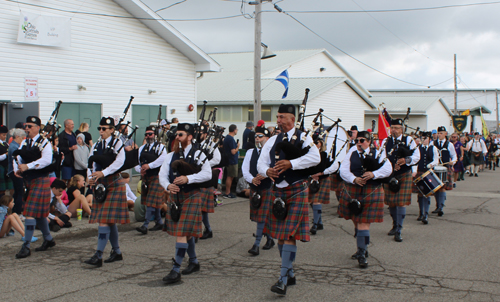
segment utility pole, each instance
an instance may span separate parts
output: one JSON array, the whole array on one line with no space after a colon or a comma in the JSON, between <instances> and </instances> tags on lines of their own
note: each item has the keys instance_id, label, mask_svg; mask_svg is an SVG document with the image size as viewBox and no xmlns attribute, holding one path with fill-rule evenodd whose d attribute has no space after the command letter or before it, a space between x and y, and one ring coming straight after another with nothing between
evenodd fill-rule
<instances>
[{"instance_id":1,"label":"utility pole","mask_svg":"<svg viewBox=\"0 0 500 302\"><path fill-rule=\"evenodd\" d=\"M498 95L498 91L499 90L495 89L496 99L496 130L498 136L499 133L499 108Z\"/></svg>"},{"instance_id":2,"label":"utility pole","mask_svg":"<svg viewBox=\"0 0 500 302\"><path fill-rule=\"evenodd\" d=\"M454 111L455 115L458 115L457 104L457 69L456 58L456 54L454 54Z\"/></svg>"},{"instance_id":3,"label":"utility pole","mask_svg":"<svg viewBox=\"0 0 500 302\"><path fill-rule=\"evenodd\" d=\"M261 28L262 16L261 12L262 8L262 0L256 0L255 19L255 34L254 57L254 107L254 122L257 126L257 122L261 119Z\"/></svg>"}]
</instances>

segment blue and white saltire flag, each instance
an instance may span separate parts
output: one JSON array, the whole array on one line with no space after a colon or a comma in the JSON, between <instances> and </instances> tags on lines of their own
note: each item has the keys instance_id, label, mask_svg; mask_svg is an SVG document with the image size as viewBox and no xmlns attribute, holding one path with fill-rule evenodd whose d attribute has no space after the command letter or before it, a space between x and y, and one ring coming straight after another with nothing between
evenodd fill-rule
<instances>
[{"instance_id":1,"label":"blue and white saltire flag","mask_svg":"<svg viewBox=\"0 0 500 302\"><path fill-rule=\"evenodd\" d=\"M282 99L286 98L287 96L288 90L289 78L288 71L286 70L284 70L281 74L277 76L275 80L280 82L284 85L285 89L285 91L282 97Z\"/></svg>"}]
</instances>

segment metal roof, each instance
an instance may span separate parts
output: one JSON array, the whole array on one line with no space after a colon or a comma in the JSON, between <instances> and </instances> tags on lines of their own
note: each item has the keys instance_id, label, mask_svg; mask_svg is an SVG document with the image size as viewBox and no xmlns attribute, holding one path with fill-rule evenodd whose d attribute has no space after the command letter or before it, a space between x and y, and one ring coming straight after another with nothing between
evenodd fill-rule
<instances>
[{"instance_id":1,"label":"metal roof","mask_svg":"<svg viewBox=\"0 0 500 302\"><path fill-rule=\"evenodd\" d=\"M394 113L399 113L406 114L408 106L411 108L410 114L426 114L428 109L436 102L439 101L451 116L453 114L445 103L440 97L432 96L375 96L370 99L376 106L383 104L391 114ZM378 114L378 110L367 110L364 112L369 113Z\"/></svg>"}]
</instances>

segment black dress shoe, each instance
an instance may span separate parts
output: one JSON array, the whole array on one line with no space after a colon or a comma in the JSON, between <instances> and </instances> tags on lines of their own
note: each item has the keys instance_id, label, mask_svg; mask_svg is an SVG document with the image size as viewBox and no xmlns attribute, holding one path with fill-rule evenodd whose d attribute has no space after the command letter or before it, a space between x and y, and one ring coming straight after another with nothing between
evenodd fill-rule
<instances>
[{"instance_id":1,"label":"black dress shoe","mask_svg":"<svg viewBox=\"0 0 500 302\"><path fill-rule=\"evenodd\" d=\"M55 242L53 239L50 241L44 240L44 241L41 246L35 249L35 251L46 251L48 248L53 247L57 244Z\"/></svg>"},{"instance_id":2,"label":"black dress shoe","mask_svg":"<svg viewBox=\"0 0 500 302\"><path fill-rule=\"evenodd\" d=\"M393 226L393 227L388 233L389 236L394 236L396 233L396 226Z\"/></svg>"},{"instance_id":3,"label":"black dress shoe","mask_svg":"<svg viewBox=\"0 0 500 302\"><path fill-rule=\"evenodd\" d=\"M186 269L185 268L182 272L182 275L187 275L196 272L200 270L200 264L198 263L195 264L195 263L190 262Z\"/></svg>"},{"instance_id":4,"label":"black dress shoe","mask_svg":"<svg viewBox=\"0 0 500 302\"><path fill-rule=\"evenodd\" d=\"M287 287L282 280L278 280L271 288L271 291L280 295L286 295L286 291Z\"/></svg>"},{"instance_id":5,"label":"black dress shoe","mask_svg":"<svg viewBox=\"0 0 500 302\"><path fill-rule=\"evenodd\" d=\"M323 224L319 224L318 222L317 226L317 230L323 230L324 228Z\"/></svg>"},{"instance_id":6,"label":"black dress shoe","mask_svg":"<svg viewBox=\"0 0 500 302\"><path fill-rule=\"evenodd\" d=\"M212 238L213 236L213 232L211 231L207 231L209 230L205 229L201 238L199 238L203 240L205 239Z\"/></svg>"},{"instance_id":7,"label":"black dress shoe","mask_svg":"<svg viewBox=\"0 0 500 302\"><path fill-rule=\"evenodd\" d=\"M249 253L255 256L259 255L259 246L255 245L254 244L250 250L248 250L248 254Z\"/></svg>"},{"instance_id":8,"label":"black dress shoe","mask_svg":"<svg viewBox=\"0 0 500 302\"><path fill-rule=\"evenodd\" d=\"M148 233L148 229L143 225L141 226L136 228L137 231L145 235Z\"/></svg>"},{"instance_id":9,"label":"black dress shoe","mask_svg":"<svg viewBox=\"0 0 500 302\"><path fill-rule=\"evenodd\" d=\"M401 232L397 232L394 237L395 241L398 242L402 242L403 240L402 235L401 237Z\"/></svg>"},{"instance_id":10,"label":"black dress shoe","mask_svg":"<svg viewBox=\"0 0 500 302\"><path fill-rule=\"evenodd\" d=\"M470 175L468 176L473 177L474 175L474 173L470 173Z\"/></svg>"},{"instance_id":11,"label":"black dress shoe","mask_svg":"<svg viewBox=\"0 0 500 302\"><path fill-rule=\"evenodd\" d=\"M117 254L114 249L113 249L110 254L110 257L108 259L104 260L104 263L111 263L116 261L120 261L124 259L123 258L122 254Z\"/></svg>"},{"instance_id":12,"label":"black dress shoe","mask_svg":"<svg viewBox=\"0 0 500 302\"><path fill-rule=\"evenodd\" d=\"M162 279L165 284L171 284L179 282L181 279L181 274L172 269L169 274Z\"/></svg>"},{"instance_id":13,"label":"black dress shoe","mask_svg":"<svg viewBox=\"0 0 500 302\"><path fill-rule=\"evenodd\" d=\"M154 227L150 228L149 231L155 231L162 230L163 228L163 224L159 223L156 223Z\"/></svg>"},{"instance_id":14,"label":"black dress shoe","mask_svg":"<svg viewBox=\"0 0 500 302\"><path fill-rule=\"evenodd\" d=\"M438 216L440 216L440 217L444 215L444 213L442 209L441 208L438 212Z\"/></svg>"},{"instance_id":15,"label":"black dress shoe","mask_svg":"<svg viewBox=\"0 0 500 302\"><path fill-rule=\"evenodd\" d=\"M368 267L368 263L364 255L361 254L358 258L358 264L360 268L366 268Z\"/></svg>"},{"instance_id":16,"label":"black dress shoe","mask_svg":"<svg viewBox=\"0 0 500 302\"><path fill-rule=\"evenodd\" d=\"M417 219L417 221L422 221L423 217L423 215L419 215Z\"/></svg>"},{"instance_id":17,"label":"black dress shoe","mask_svg":"<svg viewBox=\"0 0 500 302\"><path fill-rule=\"evenodd\" d=\"M288 277L287 282L287 287L290 286L296 285L296 277Z\"/></svg>"},{"instance_id":18,"label":"black dress shoe","mask_svg":"<svg viewBox=\"0 0 500 302\"><path fill-rule=\"evenodd\" d=\"M31 253L30 248L29 248L25 246L27 245L23 244L21 249L15 256L17 259L26 258L31 255Z\"/></svg>"},{"instance_id":19,"label":"black dress shoe","mask_svg":"<svg viewBox=\"0 0 500 302\"><path fill-rule=\"evenodd\" d=\"M267 237L267 239L266 243L263 248L263 250L269 250L276 245L275 244L275 243L273 239L269 237Z\"/></svg>"},{"instance_id":20,"label":"black dress shoe","mask_svg":"<svg viewBox=\"0 0 500 302\"><path fill-rule=\"evenodd\" d=\"M358 248L358 251L351 256L351 259L355 260L359 258L361 254L361 250L362 249ZM365 258L368 258L369 257L369 253L368 253L367 249L364 250Z\"/></svg>"},{"instance_id":21,"label":"black dress shoe","mask_svg":"<svg viewBox=\"0 0 500 302\"><path fill-rule=\"evenodd\" d=\"M431 212L434 214L438 213L439 209L440 208L437 208L433 211Z\"/></svg>"},{"instance_id":22,"label":"black dress shoe","mask_svg":"<svg viewBox=\"0 0 500 302\"><path fill-rule=\"evenodd\" d=\"M97 267L102 267L102 263L103 263L102 259L99 259L97 255L95 254L88 260L84 261L85 264L91 265Z\"/></svg>"},{"instance_id":23,"label":"black dress shoe","mask_svg":"<svg viewBox=\"0 0 500 302\"><path fill-rule=\"evenodd\" d=\"M314 224L313 225L310 229L311 236L312 235L316 235L317 231L317 226L318 225Z\"/></svg>"},{"instance_id":24,"label":"black dress shoe","mask_svg":"<svg viewBox=\"0 0 500 302\"><path fill-rule=\"evenodd\" d=\"M422 223L426 225L427 223L428 225L428 219L429 218L425 217L422 219Z\"/></svg>"}]
</instances>

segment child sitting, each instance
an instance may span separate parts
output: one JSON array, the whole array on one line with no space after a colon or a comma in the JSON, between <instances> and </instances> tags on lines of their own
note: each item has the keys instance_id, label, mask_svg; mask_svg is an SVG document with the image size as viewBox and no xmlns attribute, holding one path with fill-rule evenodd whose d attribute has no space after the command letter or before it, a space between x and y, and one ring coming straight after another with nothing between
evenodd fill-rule
<instances>
[{"instance_id":1,"label":"child sitting","mask_svg":"<svg viewBox=\"0 0 500 302\"><path fill-rule=\"evenodd\" d=\"M77 214L77 209L83 209L83 212L90 216L91 214L91 208L86 197L82 194L85 187L85 178L80 175L75 175L70 179L66 193L67 193L69 202L68 206L68 210L74 218Z\"/></svg>"},{"instance_id":2,"label":"child sitting","mask_svg":"<svg viewBox=\"0 0 500 302\"><path fill-rule=\"evenodd\" d=\"M55 179L50 186L51 190L51 201L50 212L48 217L49 221L49 227L51 231L55 232L59 231L63 227L69 228L73 225L69 221L72 215L68 210L61 199L63 192L66 188L65 182L59 179Z\"/></svg>"},{"instance_id":3,"label":"child sitting","mask_svg":"<svg viewBox=\"0 0 500 302\"><path fill-rule=\"evenodd\" d=\"M3 238L12 228L21 234L23 242L24 240L24 226L19 216L15 213L11 213L14 205L13 198L12 196L5 195L0 198L0 238ZM30 242L34 242L38 240L38 238L33 236Z\"/></svg>"}]
</instances>

